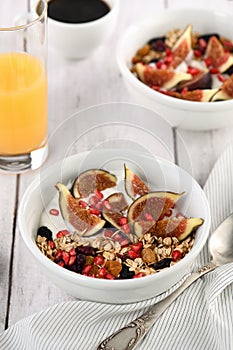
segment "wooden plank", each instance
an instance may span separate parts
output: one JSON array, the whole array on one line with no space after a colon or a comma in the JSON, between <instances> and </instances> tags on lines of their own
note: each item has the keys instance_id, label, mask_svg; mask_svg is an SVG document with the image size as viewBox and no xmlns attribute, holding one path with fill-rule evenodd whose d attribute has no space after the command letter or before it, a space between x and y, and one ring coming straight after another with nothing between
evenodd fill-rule
<instances>
[{"instance_id":1,"label":"wooden plank","mask_svg":"<svg viewBox=\"0 0 233 350\"><path fill-rule=\"evenodd\" d=\"M0 202L0 230L1 234L0 247L0 309L0 332L4 329L7 322L8 305L8 301L10 296L8 287L11 282L11 267L12 251L11 251L14 240L14 232L16 203L16 176L0 175L0 185L1 189Z\"/></svg>"}]
</instances>

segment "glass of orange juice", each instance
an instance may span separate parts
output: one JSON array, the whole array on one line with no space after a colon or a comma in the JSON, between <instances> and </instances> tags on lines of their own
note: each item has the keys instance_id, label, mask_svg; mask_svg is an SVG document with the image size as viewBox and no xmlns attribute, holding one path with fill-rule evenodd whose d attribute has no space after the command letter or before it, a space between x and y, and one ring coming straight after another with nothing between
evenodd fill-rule
<instances>
[{"instance_id":1,"label":"glass of orange juice","mask_svg":"<svg viewBox=\"0 0 233 350\"><path fill-rule=\"evenodd\" d=\"M47 76L46 68L47 50L47 37L46 33L47 21L47 2L42 0L32 9L26 8L27 12L23 11L19 8L19 14L13 15L18 2L10 1L8 7L8 17L0 14L0 170L7 173L19 173L40 167L45 160L48 153L47 136ZM14 18L10 26L6 25Z\"/></svg>"}]
</instances>

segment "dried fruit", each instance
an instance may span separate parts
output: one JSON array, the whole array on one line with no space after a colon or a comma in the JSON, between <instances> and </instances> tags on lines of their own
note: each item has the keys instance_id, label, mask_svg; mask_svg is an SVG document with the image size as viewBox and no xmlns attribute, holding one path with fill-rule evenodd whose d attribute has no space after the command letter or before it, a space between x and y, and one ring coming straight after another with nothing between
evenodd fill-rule
<instances>
[{"instance_id":1,"label":"dried fruit","mask_svg":"<svg viewBox=\"0 0 233 350\"><path fill-rule=\"evenodd\" d=\"M56 186L59 192L59 204L62 215L64 220L74 227L77 232L81 235L85 236L89 236L95 233L101 229L106 222L99 217L95 215L90 214L90 212L84 208L80 206L77 200L73 197L69 191L66 186L58 182Z\"/></svg>"},{"instance_id":2,"label":"dried fruit","mask_svg":"<svg viewBox=\"0 0 233 350\"><path fill-rule=\"evenodd\" d=\"M149 188L148 187L142 179L140 178L131 170L125 165L124 164L125 174L125 188L127 195L133 199L138 196L141 196L148 193L149 192Z\"/></svg>"},{"instance_id":3,"label":"dried fruit","mask_svg":"<svg viewBox=\"0 0 233 350\"><path fill-rule=\"evenodd\" d=\"M119 277L118 276L120 273L122 269L122 264L120 262L116 261L110 261L110 260L106 262L105 267L109 273L115 277Z\"/></svg>"},{"instance_id":4,"label":"dried fruit","mask_svg":"<svg viewBox=\"0 0 233 350\"><path fill-rule=\"evenodd\" d=\"M153 265L153 267L155 270L159 270L165 268L170 267L170 264L172 260L171 258L165 258L157 262Z\"/></svg>"},{"instance_id":5,"label":"dried fruit","mask_svg":"<svg viewBox=\"0 0 233 350\"><path fill-rule=\"evenodd\" d=\"M109 173L108 171L100 169L91 169L93 170L88 170L82 173L78 176L74 182L72 190L75 198L80 198L80 197L84 198L95 192L96 190L101 191L116 186L117 179L115 175Z\"/></svg>"},{"instance_id":6,"label":"dried fruit","mask_svg":"<svg viewBox=\"0 0 233 350\"><path fill-rule=\"evenodd\" d=\"M48 241L52 241L53 239L52 235L52 231L45 226L42 226L38 229L37 234L38 236L45 237Z\"/></svg>"},{"instance_id":7,"label":"dried fruit","mask_svg":"<svg viewBox=\"0 0 233 350\"><path fill-rule=\"evenodd\" d=\"M144 216L145 212L151 215L156 222L162 214L166 214L170 208L173 208L176 202L180 197L184 195L184 193L162 192L150 192L150 193L138 198L132 203L128 210L128 219L129 223L136 221L143 221Z\"/></svg>"},{"instance_id":8,"label":"dried fruit","mask_svg":"<svg viewBox=\"0 0 233 350\"><path fill-rule=\"evenodd\" d=\"M144 248L141 252L141 257L144 262L148 264L150 264L155 263L156 259L156 256L154 251L150 248Z\"/></svg>"}]
</instances>

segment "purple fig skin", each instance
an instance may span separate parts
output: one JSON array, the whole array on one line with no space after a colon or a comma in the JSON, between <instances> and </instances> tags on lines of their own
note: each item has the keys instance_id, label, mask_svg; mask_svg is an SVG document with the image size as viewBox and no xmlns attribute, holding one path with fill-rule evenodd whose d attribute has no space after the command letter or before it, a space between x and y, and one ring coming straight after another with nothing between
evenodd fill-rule
<instances>
[{"instance_id":1,"label":"purple fig skin","mask_svg":"<svg viewBox=\"0 0 233 350\"><path fill-rule=\"evenodd\" d=\"M184 81L178 84L176 90L179 92L181 92L183 88L187 87L189 91L191 91L199 89L211 89L212 83L212 77L210 73L208 72L204 72L204 73L194 76L193 79L192 79L188 81Z\"/></svg>"}]
</instances>

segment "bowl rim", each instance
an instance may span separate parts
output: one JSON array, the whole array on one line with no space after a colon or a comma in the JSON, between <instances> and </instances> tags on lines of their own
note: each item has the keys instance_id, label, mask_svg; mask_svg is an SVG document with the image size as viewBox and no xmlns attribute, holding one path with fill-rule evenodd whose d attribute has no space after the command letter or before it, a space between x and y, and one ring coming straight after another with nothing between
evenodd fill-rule
<instances>
[{"instance_id":1,"label":"bowl rim","mask_svg":"<svg viewBox=\"0 0 233 350\"><path fill-rule=\"evenodd\" d=\"M219 17L222 16L233 20L233 14L222 11L211 9L191 8L187 7L183 7L178 9L167 9L160 12L159 14L147 19L134 24L128 27L125 32L119 40L117 44L116 57L119 69L124 77L143 94L150 98L155 100L159 103L176 109L180 109L190 111L206 111L211 112L233 108L232 107L233 100L220 101L216 103L188 101L179 99L162 94L152 89L138 79L135 75L131 73L124 56L127 49L127 44L129 40L131 41L135 37L136 33L148 27L152 28L157 26L157 20L161 22L165 16L170 14L175 15L184 13L192 13L195 18L195 11L196 14L205 12L207 17L210 15Z\"/></svg>"},{"instance_id":2,"label":"bowl rim","mask_svg":"<svg viewBox=\"0 0 233 350\"><path fill-rule=\"evenodd\" d=\"M68 23L56 20L48 16L48 22L49 22L55 26L62 27L60 28L77 29L82 29L95 26L96 25L98 25L107 20L115 14L119 9L119 1L121 0L107 0L106 1L110 8L110 10L108 13L101 17L95 20L87 22L81 23ZM111 1L111 5L110 2L110 1Z\"/></svg>"},{"instance_id":3,"label":"bowl rim","mask_svg":"<svg viewBox=\"0 0 233 350\"><path fill-rule=\"evenodd\" d=\"M30 236L31 234L27 228L27 225L24 216L24 209L30 199L31 195L40 185L40 174L33 180L26 190L20 202L18 216L19 229L24 242L31 253L42 266L59 277L72 283L78 283L83 286L90 287L97 289L107 288L115 290L125 288L132 289L137 288L142 288L154 281L159 281L165 277L169 278L169 276L175 274L177 270L178 272L180 267L185 266L187 261L189 265L193 264L189 261L195 259L200 253L208 238L210 229L211 220L210 207L206 196L202 188L192 176L179 166L161 157L145 155L145 154L137 152L132 153L145 157L154 159L166 165L174 167L180 171L186 176L188 176L199 191L203 201L206 212L206 217L204 221L205 229L200 240L184 258L174 265L165 270L153 275L146 276L142 278L134 279L116 280L94 279L68 270L56 264L43 254L36 245ZM86 156L88 152L83 152L70 156L65 159L65 162L77 163L77 158L79 159ZM43 182L53 171L51 170L63 162L59 161L51 165L43 172ZM98 150L97 152L101 152L104 150Z\"/></svg>"}]
</instances>

